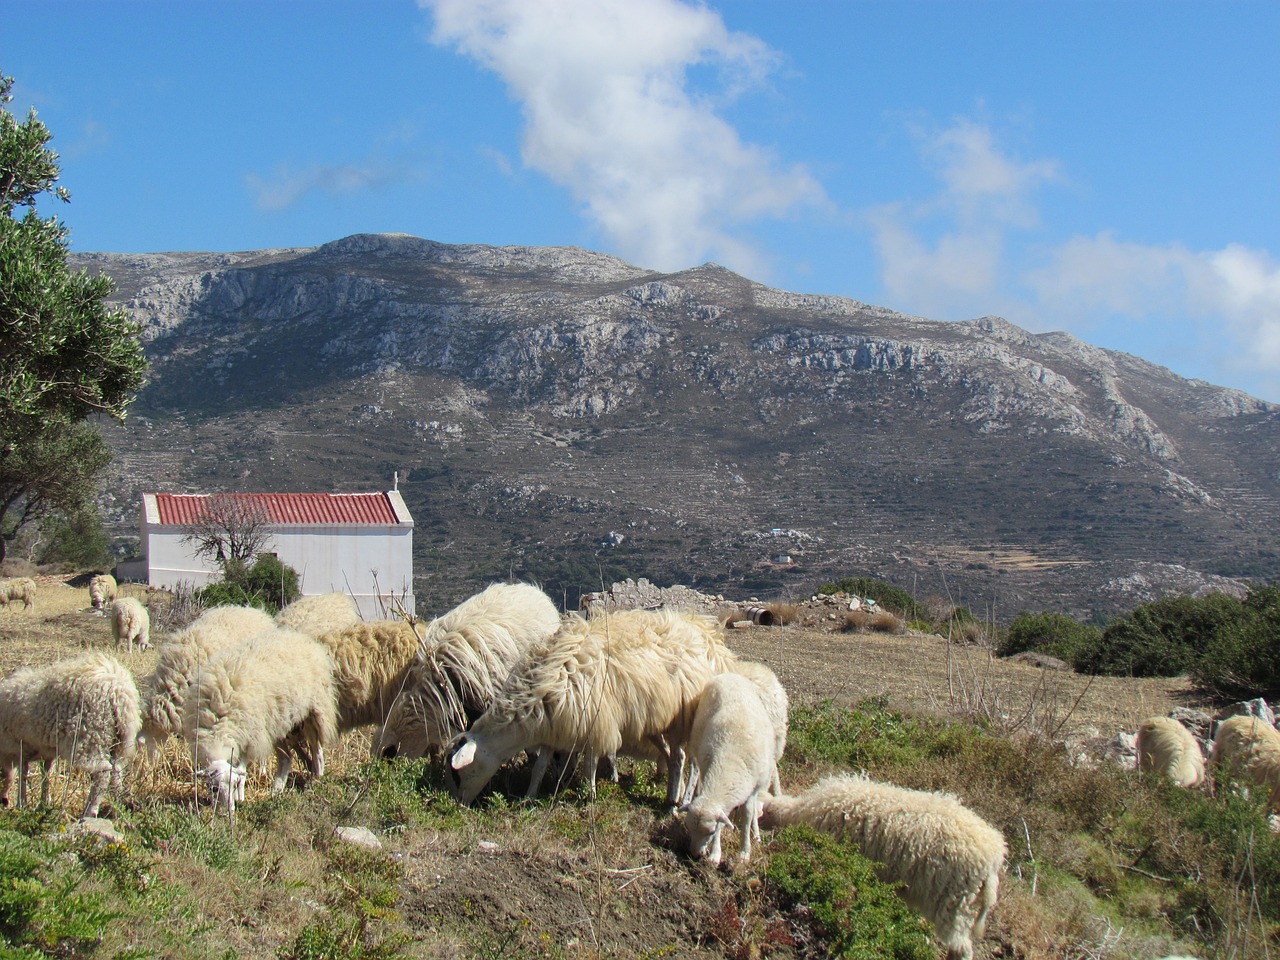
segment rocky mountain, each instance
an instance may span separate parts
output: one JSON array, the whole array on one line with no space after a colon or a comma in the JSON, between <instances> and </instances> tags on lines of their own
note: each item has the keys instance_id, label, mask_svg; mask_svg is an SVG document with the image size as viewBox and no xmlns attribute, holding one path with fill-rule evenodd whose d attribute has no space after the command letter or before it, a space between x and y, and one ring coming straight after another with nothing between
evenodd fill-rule
<instances>
[{"instance_id":1,"label":"rocky mountain","mask_svg":"<svg viewBox=\"0 0 1280 960\"><path fill-rule=\"evenodd\" d=\"M105 429L119 460L104 505L119 534L133 532L141 490L345 490L399 486L417 520L417 593L434 610L484 582L509 575L537 578L572 605L578 593L629 575L729 594L801 593L841 576L879 576L922 596L943 595L1002 620L1025 608L1110 613L1173 588L1191 590L1280 575L1280 408L1061 333L1033 335L996 317L941 323L838 297L792 294L763 286L713 264L664 275L577 248L451 246L403 235L357 235L316 248L224 254L80 255L79 264L114 277L118 300L144 327L151 374L125 426Z\"/></svg>"}]
</instances>

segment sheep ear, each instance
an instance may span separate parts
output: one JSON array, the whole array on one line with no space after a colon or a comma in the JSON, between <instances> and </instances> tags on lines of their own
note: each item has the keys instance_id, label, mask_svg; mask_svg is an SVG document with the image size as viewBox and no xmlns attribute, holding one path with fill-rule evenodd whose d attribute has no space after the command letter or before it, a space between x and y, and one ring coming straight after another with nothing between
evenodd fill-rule
<instances>
[{"instance_id":1,"label":"sheep ear","mask_svg":"<svg viewBox=\"0 0 1280 960\"><path fill-rule=\"evenodd\" d=\"M690 808L690 803L683 803L677 808L677 812L682 813L687 813Z\"/></svg>"},{"instance_id":2,"label":"sheep ear","mask_svg":"<svg viewBox=\"0 0 1280 960\"><path fill-rule=\"evenodd\" d=\"M717 817L718 822L726 826L731 830L734 829L734 825L725 812L721 811Z\"/></svg>"},{"instance_id":3,"label":"sheep ear","mask_svg":"<svg viewBox=\"0 0 1280 960\"><path fill-rule=\"evenodd\" d=\"M452 755L450 759L450 765L455 770L459 770L473 762L476 749L475 741L471 740L466 740Z\"/></svg>"}]
</instances>

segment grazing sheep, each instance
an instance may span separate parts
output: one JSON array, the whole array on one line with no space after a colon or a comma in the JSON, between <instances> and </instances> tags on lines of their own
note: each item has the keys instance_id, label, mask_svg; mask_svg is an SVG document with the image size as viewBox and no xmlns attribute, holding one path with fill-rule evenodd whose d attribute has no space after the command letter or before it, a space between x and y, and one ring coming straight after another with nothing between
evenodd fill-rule
<instances>
[{"instance_id":1,"label":"grazing sheep","mask_svg":"<svg viewBox=\"0 0 1280 960\"><path fill-rule=\"evenodd\" d=\"M34 608L36 585L32 578L23 577L0 580L0 605L7 606L11 603L19 600L23 601L24 610Z\"/></svg>"},{"instance_id":2,"label":"grazing sheep","mask_svg":"<svg viewBox=\"0 0 1280 960\"><path fill-rule=\"evenodd\" d=\"M5 772L3 801L7 804L16 767L20 774L18 804L24 804L29 763L35 759L45 764L41 803L48 803L49 769L57 756L87 772L92 780L82 817L96 817L105 789L121 792L124 768L134 752L140 724L139 695L131 673L113 657L103 652L92 652L40 667L21 668L0 683L0 762Z\"/></svg>"},{"instance_id":3,"label":"grazing sheep","mask_svg":"<svg viewBox=\"0 0 1280 960\"><path fill-rule=\"evenodd\" d=\"M1138 730L1136 740L1139 771L1160 772L1182 787L1196 787L1204 781L1205 763L1203 752L1197 740L1182 723L1170 717L1156 716L1143 721Z\"/></svg>"},{"instance_id":4,"label":"grazing sheep","mask_svg":"<svg viewBox=\"0 0 1280 960\"><path fill-rule=\"evenodd\" d=\"M211 657L189 689L182 714L184 736L191 745L193 760L207 782L217 807L225 806L233 815L236 799L242 799L247 764L265 764L274 755L278 766L272 788L275 793L285 788L292 763L290 746L298 746L313 777L323 775L323 749L337 739L337 706L333 659L326 647L301 632L272 629Z\"/></svg>"},{"instance_id":5,"label":"grazing sheep","mask_svg":"<svg viewBox=\"0 0 1280 960\"><path fill-rule=\"evenodd\" d=\"M732 671L713 676L700 695L689 741L689 751L699 773L697 791L692 800L682 807L690 852L717 865L721 862L721 834L724 826L732 826L731 815L740 812L739 828L743 836L738 858L744 861L750 858L752 834L756 831L761 799L776 775L776 739L772 721L758 686L746 676Z\"/></svg>"},{"instance_id":6,"label":"grazing sheep","mask_svg":"<svg viewBox=\"0 0 1280 960\"><path fill-rule=\"evenodd\" d=\"M949 960L971 960L974 939L983 937L988 913L996 902L1000 871L1007 852L1002 834L950 795L910 790L852 775L826 777L799 796L767 797L761 824L769 828L805 823L858 847L865 856L879 864L876 871L883 881L903 884L902 897L932 923Z\"/></svg>"},{"instance_id":7,"label":"grazing sheep","mask_svg":"<svg viewBox=\"0 0 1280 960\"><path fill-rule=\"evenodd\" d=\"M133 644L136 639L140 649L145 650L150 647L149 632L150 625L148 609L134 597L121 597L111 601L110 614L113 637L117 646L123 641L127 642L129 652L133 653Z\"/></svg>"},{"instance_id":8,"label":"grazing sheep","mask_svg":"<svg viewBox=\"0 0 1280 960\"><path fill-rule=\"evenodd\" d=\"M785 749L788 732L789 714L789 701L787 693L773 671L766 665L757 661L739 660L732 665L734 671L752 681L757 687L767 712L775 736L774 769L770 790L776 794L781 792L781 785L777 767Z\"/></svg>"},{"instance_id":9,"label":"grazing sheep","mask_svg":"<svg viewBox=\"0 0 1280 960\"><path fill-rule=\"evenodd\" d=\"M1222 722L1215 733L1211 759L1216 768L1223 767L1253 784L1270 790L1269 807L1274 812L1280 812L1280 731L1260 719L1250 716L1233 716Z\"/></svg>"},{"instance_id":10,"label":"grazing sheep","mask_svg":"<svg viewBox=\"0 0 1280 960\"><path fill-rule=\"evenodd\" d=\"M97 611L104 611L105 605L116 598L118 594L118 584L112 575L108 574L94 575L89 584L89 593L92 605Z\"/></svg>"},{"instance_id":11,"label":"grazing sheep","mask_svg":"<svg viewBox=\"0 0 1280 960\"><path fill-rule=\"evenodd\" d=\"M296 630L316 638L328 632L344 630L361 622L362 618L355 601L345 593L327 593L301 597L284 607L275 617L275 624L281 628Z\"/></svg>"},{"instance_id":12,"label":"grazing sheep","mask_svg":"<svg viewBox=\"0 0 1280 960\"><path fill-rule=\"evenodd\" d=\"M668 802L676 801L694 701L712 676L727 669L736 658L724 644L715 619L666 610L609 612L587 620L572 614L550 640L536 647L514 669L488 709L451 746L447 754L454 795L467 804L476 797L501 764L521 750L540 748L579 753L585 758L592 794L599 759L642 748L647 741L668 758Z\"/></svg>"},{"instance_id":13,"label":"grazing sheep","mask_svg":"<svg viewBox=\"0 0 1280 960\"><path fill-rule=\"evenodd\" d=\"M159 646L154 672L142 683L142 736L150 755L154 755L160 744L171 735L181 734L183 705L190 685L209 658L217 652L239 645L252 636L273 629L274 621L263 611L253 607L221 606L207 610L185 629L163 641Z\"/></svg>"},{"instance_id":14,"label":"grazing sheep","mask_svg":"<svg viewBox=\"0 0 1280 960\"><path fill-rule=\"evenodd\" d=\"M403 687L373 744L377 755L418 757L439 751L484 712L514 666L535 644L547 641L560 627L560 614L545 592L532 585L496 583L473 596L429 624Z\"/></svg>"}]
</instances>

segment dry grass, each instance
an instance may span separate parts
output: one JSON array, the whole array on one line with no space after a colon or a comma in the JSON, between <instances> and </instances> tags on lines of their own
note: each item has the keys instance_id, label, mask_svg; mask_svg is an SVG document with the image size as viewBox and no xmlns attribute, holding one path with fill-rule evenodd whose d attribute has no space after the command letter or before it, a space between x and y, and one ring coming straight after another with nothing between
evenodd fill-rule
<instances>
[{"instance_id":1,"label":"dry grass","mask_svg":"<svg viewBox=\"0 0 1280 960\"><path fill-rule=\"evenodd\" d=\"M796 628L772 631L744 631L728 633L728 644L741 654L770 664L794 699L811 701L829 698L838 705L854 705L868 698L880 698L900 709L964 716L1005 716L1015 720L1030 711L1037 716L1071 714L1060 725L1059 737L1133 730L1147 715L1166 714L1176 706L1202 703L1185 678L1138 679L1084 676L1068 671L1052 671L996 658L988 648L950 643L937 635L909 632L898 636L873 633L849 634Z\"/></svg>"}]
</instances>

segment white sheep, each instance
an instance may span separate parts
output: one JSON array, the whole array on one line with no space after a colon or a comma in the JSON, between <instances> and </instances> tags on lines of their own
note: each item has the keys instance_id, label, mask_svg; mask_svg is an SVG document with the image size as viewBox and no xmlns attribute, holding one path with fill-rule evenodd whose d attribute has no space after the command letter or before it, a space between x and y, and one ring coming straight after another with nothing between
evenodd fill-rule
<instances>
[{"instance_id":1,"label":"white sheep","mask_svg":"<svg viewBox=\"0 0 1280 960\"><path fill-rule=\"evenodd\" d=\"M375 755L418 757L439 751L483 712L514 666L530 649L554 635L562 622L556 606L544 592L533 585L494 583L428 624L405 684L374 741Z\"/></svg>"},{"instance_id":2,"label":"white sheep","mask_svg":"<svg viewBox=\"0 0 1280 960\"><path fill-rule=\"evenodd\" d=\"M0 606L6 606L21 599L25 610L33 608L35 602L36 584L33 578L22 577L0 580Z\"/></svg>"},{"instance_id":3,"label":"white sheep","mask_svg":"<svg viewBox=\"0 0 1280 960\"><path fill-rule=\"evenodd\" d=\"M273 629L274 623L270 615L255 607L221 606L207 610L187 627L159 644L154 671L142 684L142 738L152 756L167 737L182 733L182 713L189 686L211 656L222 650L237 646L254 635Z\"/></svg>"},{"instance_id":4,"label":"white sheep","mask_svg":"<svg viewBox=\"0 0 1280 960\"><path fill-rule=\"evenodd\" d=\"M770 716L756 683L739 673L731 671L712 677L700 695L689 741L689 752L699 774L696 794L682 809L691 854L717 865L721 862L721 832L726 825L732 827L732 814L740 813L738 826L743 836L738 859L745 861L750 858L752 834L756 832L761 800L776 773L776 737Z\"/></svg>"},{"instance_id":5,"label":"white sheep","mask_svg":"<svg viewBox=\"0 0 1280 960\"><path fill-rule=\"evenodd\" d=\"M338 738L337 707L333 660L327 648L303 633L275 628L212 656L192 684L183 707L183 734L191 746L194 764L206 778L217 807L225 806L233 815L237 798L242 800L247 764L265 765L273 755L278 763L272 788L275 793L285 788L292 763L290 747L297 747L313 776L323 775L323 750Z\"/></svg>"},{"instance_id":6,"label":"white sheep","mask_svg":"<svg viewBox=\"0 0 1280 960\"><path fill-rule=\"evenodd\" d=\"M361 622L362 618L358 607L352 597L343 593L328 593L300 597L280 610L274 620L281 628L297 630L316 638L328 632L344 630Z\"/></svg>"},{"instance_id":7,"label":"white sheep","mask_svg":"<svg viewBox=\"0 0 1280 960\"><path fill-rule=\"evenodd\" d=\"M1203 783L1205 772L1205 759L1198 741L1182 723L1171 717L1155 716L1141 722L1136 737L1138 770L1163 774L1182 787L1194 787Z\"/></svg>"},{"instance_id":8,"label":"white sheep","mask_svg":"<svg viewBox=\"0 0 1280 960\"><path fill-rule=\"evenodd\" d=\"M1274 812L1280 812L1280 731L1259 718L1240 714L1221 722L1215 734L1210 758L1216 768L1224 768L1228 772L1270 791L1269 808Z\"/></svg>"},{"instance_id":9,"label":"white sheep","mask_svg":"<svg viewBox=\"0 0 1280 960\"><path fill-rule=\"evenodd\" d=\"M118 584L112 575L108 574L94 575L89 584L89 594L93 608L101 612L105 610L105 605L116 598L118 594Z\"/></svg>"},{"instance_id":10,"label":"white sheep","mask_svg":"<svg viewBox=\"0 0 1280 960\"><path fill-rule=\"evenodd\" d=\"M606 612L589 620L571 614L552 639L536 647L516 666L488 709L450 747L447 758L455 795L466 804L475 798L501 764L522 750L540 748L579 753L586 759L590 790L594 793L599 759L642 748L646 741L668 758L668 802L676 802L694 702L712 675L723 671L736 659L724 644L715 619L668 610Z\"/></svg>"},{"instance_id":11,"label":"white sheep","mask_svg":"<svg viewBox=\"0 0 1280 960\"><path fill-rule=\"evenodd\" d=\"M835 775L822 780L798 796L767 797L761 822L766 828L806 824L856 846L868 859L878 862L877 875L886 882L903 884L902 897L932 923L949 960L971 960L974 938L982 939L988 914L996 902L1000 872L1006 856L1006 845L1002 833L947 794L911 790L853 775Z\"/></svg>"},{"instance_id":12,"label":"white sheep","mask_svg":"<svg viewBox=\"0 0 1280 960\"><path fill-rule=\"evenodd\" d=\"M139 695L131 673L111 655L97 651L38 667L20 668L0 683L0 763L5 770L4 800L7 804L16 768L20 771L18 804L25 803L28 766L31 761L43 761L45 770L42 787L42 803L48 803L49 769L57 756L90 774L90 787L82 817L95 817L108 784L118 793L122 789L124 769L135 750L140 723Z\"/></svg>"},{"instance_id":13,"label":"white sheep","mask_svg":"<svg viewBox=\"0 0 1280 960\"><path fill-rule=\"evenodd\" d=\"M151 647L149 635L150 624L148 610L137 598L125 596L112 601L109 610L113 637L117 647L123 642L127 642L129 652L132 653L135 639L142 651Z\"/></svg>"}]
</instances>

